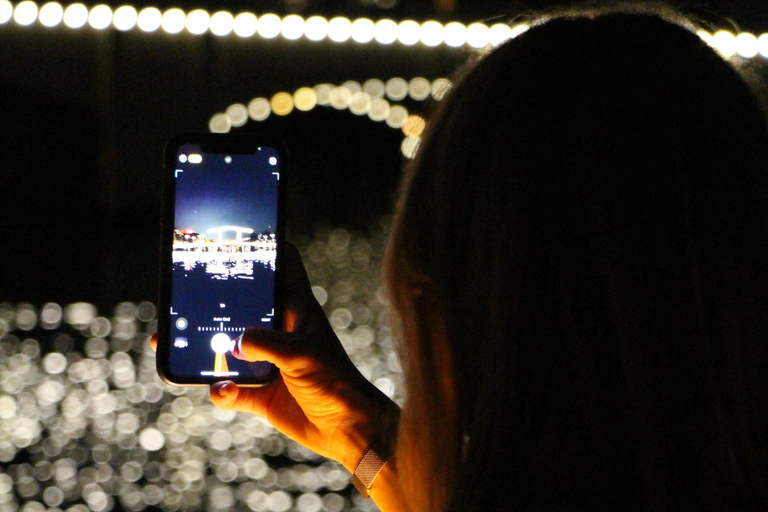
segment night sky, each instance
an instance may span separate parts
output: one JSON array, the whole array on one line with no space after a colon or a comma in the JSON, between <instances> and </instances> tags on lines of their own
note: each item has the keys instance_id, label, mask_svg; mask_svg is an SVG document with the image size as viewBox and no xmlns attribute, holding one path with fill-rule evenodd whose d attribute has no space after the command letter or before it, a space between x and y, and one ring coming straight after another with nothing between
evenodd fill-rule
<instances>
[{"instance_id":1,"label":"night sky","mask_svg":"<svg viewBox=\"0 0 768 512\"><path fill-rule=\"evenodd\" d=\"M274 234L276 226L277 188L278 181L272 173L278 171L279 165L269 165L269 157L279 158L275 149L265 148L253 155L232 155L232 162L227 164L221 155L203 155L203 162L199 164L185 163L176 167L183 170L176 179L176 211L175 228L205 234L209 229L224 226L237 226L253 229L255 234L267 231ZM189 146L182 146L180 153L200 153L199 149ZM226 238L234 238L234 232L225 233ZM214 239L216 234L206 234L207 238Z\"/></svg>"}]
</instances>

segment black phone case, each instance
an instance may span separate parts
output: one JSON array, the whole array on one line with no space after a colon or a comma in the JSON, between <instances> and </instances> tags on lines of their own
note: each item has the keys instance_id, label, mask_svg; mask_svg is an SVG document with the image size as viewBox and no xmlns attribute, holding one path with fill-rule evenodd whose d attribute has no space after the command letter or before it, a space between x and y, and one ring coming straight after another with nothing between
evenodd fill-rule
<instances>
[{"instance_id":1,"label":"black phone case","mask_svg":"<svg viewBox=\"0 0 768 512\"><path fill-rule=\"evenodd\" d=\"M189 377L174 375L170 369L170 355L171 309L173 240L175 207L175 175L177 149L184 144L199 144L204 152L236 154L253 152L256 147L268 147L276 149L280 156L280 177L278 187L278 200L277 223L275 232L277 245L275 267L274 303L275 307L272 325L274 329L283 329L284 258L282 248L285 243L285 206L286 184L288 172L288 153L283 143L274 138L255 134L209 134L183 133L176 136L166 144L164 155L163 190L161 212L160 283L159 290L156 366L159 375L164 382L175 385L209 385L222 380L231 380L243 387L258 387L267 385L275 379L280 370L273 366L269 375L264 379L245 377Z\"/></svg>"}]
</instances>

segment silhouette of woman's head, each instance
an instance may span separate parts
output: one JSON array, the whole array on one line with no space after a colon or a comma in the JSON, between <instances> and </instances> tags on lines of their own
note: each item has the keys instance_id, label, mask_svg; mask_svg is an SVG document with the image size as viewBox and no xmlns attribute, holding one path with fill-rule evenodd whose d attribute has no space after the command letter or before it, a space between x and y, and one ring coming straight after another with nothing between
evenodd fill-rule
<instances>
[{"instance_id":1,"label":"silhouette of woman's head","mask_svg":"<svg viewBox=\"0 0 768 512\"><path fill-rule=\"evenodd\" d=\"M768 219L765 206L768 133L756 99L739 74L680 19L669 14L625 12L577 11L554 16L478 59L454 85L433 118L417 159L406 171L387 260L385 279L398 323L407 389L397 462L418 510L486 510L503 508L507 500L521 508L572 507L650 510L765 505L766 445L766 275Z\"/></svg>"}]
</instances>

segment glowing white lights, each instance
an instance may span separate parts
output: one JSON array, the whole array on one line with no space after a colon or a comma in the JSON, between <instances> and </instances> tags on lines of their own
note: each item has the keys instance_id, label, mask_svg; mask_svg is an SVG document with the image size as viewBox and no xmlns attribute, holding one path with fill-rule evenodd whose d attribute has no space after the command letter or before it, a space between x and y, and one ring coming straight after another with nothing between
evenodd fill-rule
<instances>
[{"instance_id":1,"label":"glowing white lights","mask_svg":"<svg viewBox=\"0 0 768 512\"><path fill-rule=\"evenodd\" d=\"M473 23L467 27L467 44L474 48L482 48L489 44L490 38L490 30L486 25L479 23Z\"/></svg>"},{"instance_id":2,"label":"glowing white lights","mask_svg":"<svg viewBox=\"0 0 768 512\"><path fill-rule=\"evenodd\" d=\"M325 38L328 34L328 20L320 16L314 16L307 19L304 27L305 35L310 41L319 41Z\"/></svg>"},{"instance_id":3,"label":"glowing white lights","mask_svg":"<svg viewBox=\"0 0 768 512\"><path fill-rule=\"evenodd\" d=\"M437 46L443 43L444 26L440 23L435 21L428 21L421 25L420 32L420 38L422 43L427 46Z\"/></svg>"},{"instance_id":4,"label":"glowing white lights","mask_svg":"<svg viewBox=\"0 0 768 512\"><path fill-rule=\"evenodd\" d=\"M162 20L162 15L158 8L148 7L141 10L138 15L137 21L137 25L143 32L154 32L160 28Z\"/></svg>"},{"instance_id":5,"label":"glowing white lights","mask_svg":"<svg viewBox=\"0 0 768 512\"><path fill-rule=\"evenodd\" d=\"M209 130L213 133L226 133L230 131L232 125L231 121L227 115L223 113L219 114L215 114L209 122Z\"/></svg>"},{"instance_id":6,"label":"glowing white lights","mask_svg":"<svg viewBox=\"0 0 768 512\"><path fill-rule=\"evenodd\" d=\"M312 110L317 104L317 92L312 88L306 87L302 87L295 92L293 96L294 104L297 110L304 111Z\"/></svg>"},{"instance_id":7,"label":"glowing white lights","mask_svg":"<svg viewBox=\"0 0 768 512\"><path fill-rule=\"evenodd\" d=\"M303 18L297 15L289 15L282 19L280 34L281 33L283 37L289 40L295 40L301 38L304 34L305 22Z\"/></svg>"},{"instance_id":8,"label":"glowing white lights","mask_svg":"<svg viewBox=\"0 0 768 512\"><path fill-rule=\"evenodd\" d=\"M121 31L127 31L132 29L136 26L138 19L138 13L134 7L126 5L124 5L115 10L112 21L115 28Z\"/></svg>"},{"instance_id":9,"label":"glowing white lights","mask_svg":"<svg viewBox=\"0 0 768 512\"><path fill-rule=\"evenodd\" d=\"M102 4L103 5L98 5L91 9L88 18L88 24L93 28L99 30L104 30L112 24L113 18L113 14L110 7Z\"/></svg>"},{"instance_id":10,"label":"glowing white lights","mask_svg":"<svg viewBox=\"0 0 768 512\"><path fill-rule=\"evenodd\" d=\"M745 58L751 58L756 56L758 52L758 40L752 33L740 33L735 39L736 53Z\"/></svg>"},{"instance_id":11,"label":"glowing white lights","mask_svg":"<svg viewBox=\"0 0 768 512\"><path fill-rule=\"evenodd\" d=\"M339 42L340 43L349 40L352 34L352 24L349 19L342 17L337 17L330 20L328 27L328 38L335 42Z\"/></svg>"},{"instance_id":12,"label":"glowing white lights","mask_svg":"<svg viewBox=\"0 0 768 512\"><path fill-rule=\"evenodd\" d=\"M227 108L225 113L229 118L233 127L238 127L243 125L247 122L248 118L248 111L246 106L241 104L234 104Z\"/></svg>"},{"instance_id":13,"label":"glowing white lights","mask_svg":"<svg viewBox=\"0 0 768 512\"><path fill-rule=\"evenodd\" d=\"M12 4L7 0L0 0L0 24L6 23L12 18L14 9Z\"/></svg>"},{"instance_id":14,"label":"glowing white lights","mask_svg":"<svg viewBox=\"0 0 768 512\"><path fill-rule=\"evenodd\" d=\"M349 108L350 112L356 115L364 115L368 113L371 107L372 101L369 95L363 92L356 92L351 95L349 103Z\"/></svg>"},{"instance_id":15,"label":"glowing white lights","mask_svg":"<svg viewBox=\"0 0 768 512\"><path fill-rule=\"evenodd\" d=\"M161 21L161 26L163 30L170 34L176 34L182 31L186 25L186 14L180 9L176 8L172 8L163 13Z\"/></svg>"},{"instance_id":16,"label":"glowing white lights","mask_svg":"<svg viewBox=\"0 0 768 512\"><path fill-rule=\"evenodd\" d=\"M188 14L186 20L186 29L191 33L197 35L204 34L210 28L211 22L211 18L208 12L202 9L196 9Z\"/></svg>"},{"instance_id":17,"label":"glowing white lights","mask_svg":"<svg viewBox=\"0 0 768 512\"><path fill-rule=\"evenodd\" d=\"M101 4L89 9L81 3L70 4L65 10L59 2L51 1L40 7L32 0L24 0L14 5L10 0L0 0L0 25L12 21L28 27L38 20L44 27L55 27L63 21L69 28L80 28L87 25L96 30L103 30L112 26L119 31L128 31L137 27L144 32L153 32L161 28L169 34L178 34L184 31L194 35L203 35L209 31L218 36L227 36L233 32L240 37L249 38L255 35L269 40L280 36L288 40L306 39L310 41L321 41L327 38L338 43L352 41L362 44L374 42L387 45L397 42L407 46L419 44L429 47L444 45L454 48L467 47L478 49L498 45L525 32L530 27L526 24L510 25L503 23L492 24L473 23L468 26L458 22L442 23L432 20L420 24L413 20L396 21L385 19L376 21L366 18L351 19L341 16L329 20L321 16L312 16L306 19L298 15L288 15L282 18L274 14L265 14L258 17L249 12L233 13L226 11L218 11L212 15L204 9L195 9L187 13L181 9L173 8L162 12L154 7L143 8L139 13L134 6L123 5L113 12L108 5ZM768 32L759 36L749 33L736 34L723 30L713 35L703 30L696 33L726 58L737 55L743 58L755 58L758 54L768 59Z\"/></svg>"},{"instance_id":18,"label":"glowing white lights","mask_svg":"<svg viewBox=\"0 0 768 512\"><path fill-rule=\"evenodd\" d=\"M362 90L372 98L383 98L386 91L384 82L378 79L369 79L362 85Z\"/></svg>"},{"instance_id":19,"label":"glowing white lights","mask_svg":"<svg viewBox=\"0 0 768 512\"><path fill-rule=\"evenodd\" d=\"M64 9L59 2L49 2L40 8L40 14L38 14L38 18L42 24L48 27L54 27L60 24L64 17Z\"/></svg>"},{"instance_id":20,"label":"glowing white lights","mask_svg":"<svg viewBox=\"0 0 768 512\"><path fill-rule=\"evenodd\" d=\"M249 102L247 109L249 117L255 121L262 121L268 118L271 113L271 107L268 99L262 97L258 97Z\"/></svg>"},{"instance_id":21,"label":"glowing white lights","mask_svg":"<svg viewBox=\"0 0 768 512\"><path fill-rule=\"evenodd\" d=\"M384 45L391 44L397 40L398 30L398 24L392 20L384 19L375 23L374 32L374 37L377 42Z\"/></svg>"},{"instance_id":22,"label":"glowing white lights","mask_svg":"<svg viewBox=\"0 0 768 512\"><path fill-rule=\"evenodd\" d=\"M465 45L467 38L467 28L462 24L458 22L451 22L446 25L444 31L444 40L446 45L453 47L459 47Z\"/></svg>"},{"instance_id":23,"label":"glowing white lights","mask_svg":"<svg viewBox=\"0 0 768 512\"><path fill-rule=\"evenodd\" d=\"M397 38L403 45L413 45L417 43L421 36L421 28L419 24L412 20L405 20L398 24L397 34Z\"/></svg>"},{"instance_id":24,"label":"glowing white lights","mask_svg":"<svg viewBox=\"0 0 768 512\"><path fill-rule=\"evenodd\" d=\"M727 31L719 31L713 35L713 42L714 46L723 57L730 57L736 53L736 39L734 35Z\"/></svg>"},{"instance_id":25,"label":"glowing white lights","mask_svg":"<svg viewBox=\"0 0 768 512\"><path fill-rule=\"evenodd\" d=\"M260 36L267 39L271 39L280 34L281 28L281 20L276 14L266 14L258 18L257 30Z\"/></svg>"},{"instance_id":26,"label":"glowing white lights","mask_svg":"<svg viewBox=\"0 0 768 512\"><path fill-rule=\"evenodd\" d=\"M234 18L231 13L224 11L218 11L210 18L210 31L217 36L225 36L231 33L234 28Z\"/></svg>"},{"instance_id":27,"label":"glowing white lights","mask_svg":"<svg viewBox=\"0 0 768 512\"><path fill-rule=\"evenodd\" d=\"M20 25L26 26L35 22L38 15L38 6L32 1L26 0L16 5L13 15L14 21Z\"/></svg>"},{"instance_id":28,"label":"glowing white lights","mask_svg":"<svg viewBox=\"0 0 768 512\"><path fill-rule=\"evenodd\" d=\"M76 3L70 5L65 9L63 18L64 24L71 28L75 29L83 27L86 23L88 19L88 11L84 4Z\"/></svg>"},{"instance_id":29,"label":"glowing white lights","mask_svg":"<svg viewBox=\"0 0 768 512\"><path fill-rule=\"evenodd\" d=\"M408 84L408 95L413 99L417 101L422 101L429 97L431 93L431 83L427 79L420 77L415 77Z\"/></svg>"},{"instance_id":30,"label":"glowing white lights","mask_svg":"<svg viewBox=\"0 0 768 512\"><path fill-rule=\"evenodd\" d=\"M233 30L239 36L245 38L253 36L256 32L258 27L256 16L249 12L244 12L237 15L234 19Z\"/></svg>"},{"instance_id":31,"label":"glowing white lights","mask_svg":"<svg viewBox=\"0 0 768 512\"><path fill-rule=\"evenodd\" d=\"M404 79L397 77L389 79L386 83L385 88L386 94L389 99L393 101L399 101L405 98L408 94L408 83Z\"/></svg>"},{"instance_id":32,"label":"glowing white lights","mask_svg":"<svg viewBox=\"0 0 768 512\"><path fill-rule=\"evenodd\" d=\"M375 33L375 25L372 20L365 18L361 18L353 21L351 28L351 36L354 41L360 43L368 43L373 40Z\"/></svg>"},{"instance_id":33,"label":"glowing white lights","mask_svg":"<svg viewBox=\"0 0 768 512\"><path fill-rule=\"evenodd\" d=\"M512 37L512 28L506 24L498 23L490 27L489 32L489 41L492 46L498 46Z\"/></svg>"}]
</instances>

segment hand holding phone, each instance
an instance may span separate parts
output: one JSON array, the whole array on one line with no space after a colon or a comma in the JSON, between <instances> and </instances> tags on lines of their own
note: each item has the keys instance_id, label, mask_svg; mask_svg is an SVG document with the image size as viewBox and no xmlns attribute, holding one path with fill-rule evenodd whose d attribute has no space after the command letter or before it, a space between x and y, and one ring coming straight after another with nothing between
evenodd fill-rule
<instances>
[{"instance_id":1,"label":"hand holding phone","mask_svg":"<svg viewBox=\"0 0 768 512\"><path fill-rule=\"evenodd\" d=\"M209 385L220 380L231 380L242 386L262 386L273 380L277 372L273 364L262 361L251 362L238 359L232 355L246 327L255 325L278 330L282 327L282 316L285 172L288 155L283 145L274 139L251 135L181 134L166 145L164 185L157 360L158 373L168 383L186 385Z\"/></svg>"}]
</instances>

